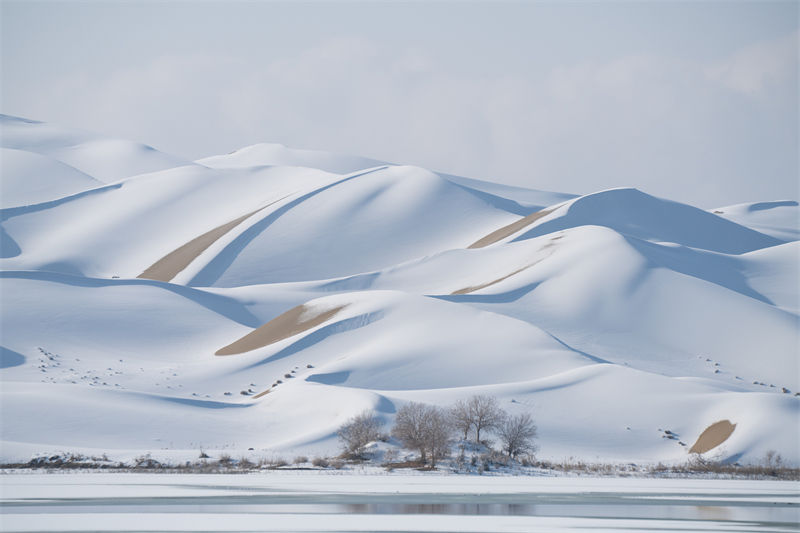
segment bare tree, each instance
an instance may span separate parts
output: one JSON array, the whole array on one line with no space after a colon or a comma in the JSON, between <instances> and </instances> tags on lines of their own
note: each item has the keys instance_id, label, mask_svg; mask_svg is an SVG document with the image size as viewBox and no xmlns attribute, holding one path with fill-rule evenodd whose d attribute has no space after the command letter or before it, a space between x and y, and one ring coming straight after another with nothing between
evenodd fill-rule
<instances>
[{"instance_id":1,"label":"bare tree","mask_svg":"<svg viewBox=\"0 0 800 533\"><path fill-rule=\"evenodd\" d=\"M351 418L337 430L337 434L346 452L350 454L359 455L361 454L365 445L381 438L381 431L383 424L380 418L370 411L366 410L361 413Z\"/></svg>"},{"instance_id":2,"label":"bare tree","mask_svg":"<svg viewBox=\"0 0 800 533\"><path fill-rule=\"evenodd\" d=\"M529 453L536 450L534 440L537 435L537 428L532 419L531 414L524 413L519 415L507 417L497 431L503 444L503 450L507 453L509 457L516 457L521 453Z\"/></svg>"},{"instance_id":3,"label":"bare tree","mask_svg":"<svg viewBox=\"0 0 800 533\"><path fill-rule=\"evenodd\" d=\"M497 398L483 395L477 395L467 399L467 404L472 425L475 429L476 434L476 438L475 442L479 444L481 431L492 431L500 428L507 414L498 406Z\"/></svg>"},{"instance_id":4,"label":"bare tree","mask_svg":"<svg viewBox=\"0 0 800 533\"><path fill-rule=\"evenodd\" d=\"M431 465L435 466L437 461L449 452L452 429L448 415L444 410L438 407L415 402L410 402L399 409L392 432L393 436L400 440L404 447L418 450L420 454L420 459L424 463L430 460Z\"/></svg>"},{"instance_id":5,"label":"bare tree","mask_svg":"<svg viewBox=\"0 0 800 533\"><path fill-rule=\"evenodd\" d=\"M473 425L473 420L470 412L469 403L465 400L461 399L456 402L449 410L451 422L454 428L455 429L463 433L463 440L467 440L469 432Z\"/></svg>"},{"instance_id":6,"label":"bare tree","mask_svg":"<svg viewBox=\"0 0 800 533\"><path fill-rule=\"evenodd\" d=\"M427 420L428 428L426 434L428 448L430 452L430 458L431 466L435 467L438 460L449 455L452 438L452 427L447 412L443 409L439 407L432 407Z\"/></svg>"}]
</instances>

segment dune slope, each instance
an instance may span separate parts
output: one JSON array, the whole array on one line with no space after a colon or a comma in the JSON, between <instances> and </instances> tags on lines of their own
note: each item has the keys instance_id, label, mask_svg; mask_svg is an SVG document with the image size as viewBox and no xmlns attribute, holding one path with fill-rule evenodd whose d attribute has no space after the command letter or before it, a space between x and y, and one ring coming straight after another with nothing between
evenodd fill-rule
<instances>
[{"instance_id":1,"label":"dune slope","mask_svg":"<svg viewBox=\"0 0 800 533\"><path fill-rule=\"evenodd\" d=\"M728 461L755 462L774 449L788 462L800 465L800 372L797 347L800 343L800 227L796 201L757 202L707 211L630 189L614 189L578 196L507 186L363 158L260 144L190 163L135 143L23 119L1 116L3 160L2 205L0 212L0 403L0 460L24 460L41 453L80 451L128 459L148 452L182 460L196 458L200 449L231 454L337 454L336 430L348 418L369 408L388 426L406 401L447 405L475 394L493 395L511 414L530 413L539 427L539 457L628 462L686 461L691 451Z\"/></svg>"}]
</instances>

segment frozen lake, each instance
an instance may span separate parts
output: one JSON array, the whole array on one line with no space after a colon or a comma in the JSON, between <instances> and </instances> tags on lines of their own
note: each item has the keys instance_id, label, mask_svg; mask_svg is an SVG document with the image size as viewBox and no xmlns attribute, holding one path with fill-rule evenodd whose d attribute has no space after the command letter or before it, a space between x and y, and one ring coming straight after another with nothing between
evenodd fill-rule
<instances>
[{"instance_id":1,"label":"frozen lake","mask_svg":"<svg viewBox=\"0 0 800 533\"><path fill-rule=\"evenodd\" d=\"M794 482L725 480L564 478L560 477L506 477L323 472L273 472L241 475L16 473L0 475L0 531L261 531L502 532L561 531L798 531L800 518L800 485Z\"/></svg>"}]
</instances>

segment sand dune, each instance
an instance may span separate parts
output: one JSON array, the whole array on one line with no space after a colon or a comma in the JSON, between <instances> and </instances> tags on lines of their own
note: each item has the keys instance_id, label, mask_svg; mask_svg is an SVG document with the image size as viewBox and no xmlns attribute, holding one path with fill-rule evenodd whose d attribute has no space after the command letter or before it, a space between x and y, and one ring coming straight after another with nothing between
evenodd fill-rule
<instances>
[{"instance_id":1,"label":"sand dune","mask_svg":"<svg viewBox=\"0 0 800 533\"><path fill-rule=\"evenodd\" d=\"M552 212L552 209L548 210L542 210L526 216L483 237L468 247L469 249L482 248L497 242L517 232L541 218Z\"/></svg>"},{"instance_id":2,"label":"sand dune","mask_svg":"<svg viewBox=\"0 0 800 533\"><path fill-rule=\"evenodd\" d=\"M346 306L341 306L322 312L301 305L291 309L236 341L218 350L214 355L231 355L243 353L272 344L317 326L333 317Z\"/></svg>"},{"instance_id":3,"label":"sand dune","mask_svg":"<svg viewBox=\"0 0 800 533\"><path fill-rule=\"evenodd\" d=\"M727 440L734 431L736 424L732 424L729 420L722 420L711 425L702 432L693 446L690 448L689 453L704 453L715 448Z\"/></svg>"},{"instance_id":4,"label":"sand dune","mask_svg":"<svg viewBox=\"0 0 800 533\"><path fill-rule=\"evenodd\" d=\"M188 242L160 259L136 277L166 282L170 281L200 255L204 251L220 238L246 219L280 200L276 200L267 205L211 230Z\"/></svg>"}]
</instances>

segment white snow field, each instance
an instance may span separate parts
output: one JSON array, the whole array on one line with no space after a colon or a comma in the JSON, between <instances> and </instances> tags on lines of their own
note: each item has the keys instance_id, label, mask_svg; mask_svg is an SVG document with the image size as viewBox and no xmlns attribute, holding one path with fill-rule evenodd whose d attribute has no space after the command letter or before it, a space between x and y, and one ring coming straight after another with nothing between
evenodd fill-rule
<instances>
[{"instance_id":1,"label":"white snow field","mask_svg":"<svg viewBox=\"0 0 800 533\"><path fill-rule=\"evenodd\" d=\"M569 532L730 531L766 532L795 531L800 515L800 497L793 482L657 479L603 479L526 477L472 477L445 475L374 475L277 472L251 475L67 474L5 474L0 489L0 529L6 532L77 531L141 532L145 531L416 532L467 532L496 533Z\"/></svg>"},{"instance_id":2,"label":"white snow field","mask_svg":"<svg viewBox=\"0 0 800 533\"><path fill-rule=\"evenodd\" d=\"M2 461L27 461L34 455L73 451L125 460L146 453L173 460L196 459L200 450L255 458L273 454L335 454L337 427L366 408L376 411L389 429L398 408L410 400L445 405L477 393L495 396L510 413L531 412L538 426L539 458L613 462L683 462L703 430L724 419L736 426L726 441L706 452L709 458L754 463L774 449L790 464L800 464L799 273L800 209L795 201L761 202L706 211L630 189L614 189L578 196L510 187L362 158L261 144L191 163L142 145L3 115L2 119L1 396Z\"/></svg>"}]
</instances>

